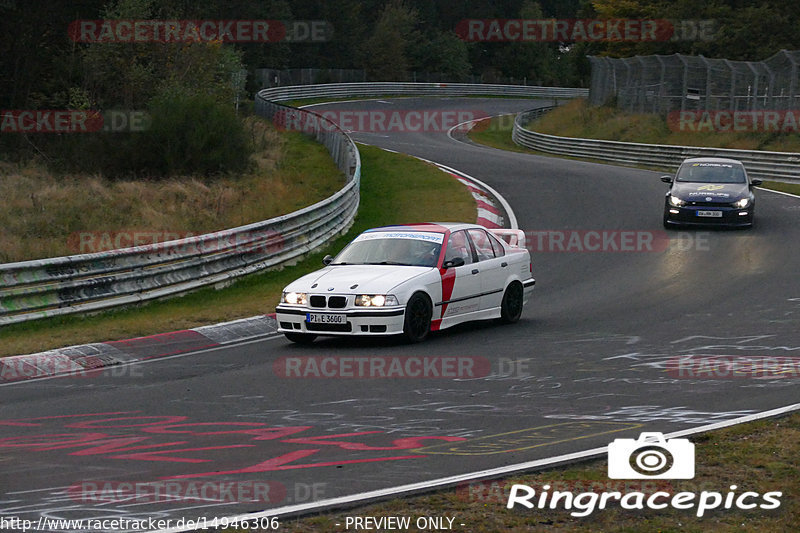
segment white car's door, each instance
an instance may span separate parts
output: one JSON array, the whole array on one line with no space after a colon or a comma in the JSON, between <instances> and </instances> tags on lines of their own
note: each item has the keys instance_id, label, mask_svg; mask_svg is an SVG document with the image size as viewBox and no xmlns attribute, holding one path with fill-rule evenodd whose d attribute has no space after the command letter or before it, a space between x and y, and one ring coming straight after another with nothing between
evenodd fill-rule
<instances>
[{"instance_id":1,"label":"white car's door","mask_svg":"<svg viewBox=\"0 0 800 533\"><path fill-rule=\"evenodd\" d=\"M501 305L505 284L508 274L508 262L501 244L493 242L487 232L481 229L470 229L468 232L474 246L479 261L474 265L479 269L479 276L481 280L481 291L480 306L482 310L497 308Z\"/></svg>"},{"instance_id":2,"label":"white car's door","mask_svg":"<svg viewBox=\"0 0 800 533\"><path fill-rule=\"evenodd\" d=\"M462 230L451 233L447 243L444 262L458 258L464 259L464 266L452 267L445 273L442 281L443 287L441 307L443 319L453 318L480 310L481 281L480 270L476 262L466 231ZM452 291L448 295L448 287L452 282Z\"/></svg>"}]
</instances>

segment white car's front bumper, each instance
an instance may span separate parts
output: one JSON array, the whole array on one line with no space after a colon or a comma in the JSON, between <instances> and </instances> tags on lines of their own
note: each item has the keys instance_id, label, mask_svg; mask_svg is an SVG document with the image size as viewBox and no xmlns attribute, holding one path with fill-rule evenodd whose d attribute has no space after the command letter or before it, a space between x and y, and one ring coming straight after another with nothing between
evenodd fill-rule
<instances>
[{"instance_id":1,"label":"white car's front bumper","mask_svg":"<svg viewBox=\"0 0 800 533\"><path fill-rule=\"evenodd\" d=\"M306 306L280 304L276 309L276 319L278 323L278 333L304 333L324 335L394 335L403 333L405 307L399 306L380 308L354 309L339 309L335 310L311 308ZM346 319L346 324L309 323L308 318L309 314L336 315L344 315Z\"/></svg>"}]
</instances>

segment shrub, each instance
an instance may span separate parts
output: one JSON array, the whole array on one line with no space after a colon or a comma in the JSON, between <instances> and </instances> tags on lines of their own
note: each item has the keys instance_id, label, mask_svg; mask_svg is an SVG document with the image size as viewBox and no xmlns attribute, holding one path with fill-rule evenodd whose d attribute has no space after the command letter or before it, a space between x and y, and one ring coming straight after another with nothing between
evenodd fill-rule
<instances>
[{"instance_id":1,"label":"shrub","mask_svg":"<svg viewBox=\"0 0 800 533\"><path fill-rule=\"evenodd\" d=\"M163 176L186 174L198 174L205 175L241 171L248 165L249 150L242 122L236 115L232 105L222 104L211 96L201 93L190 93L183 90L170 89L162 92L151 101L150 110L152 121L149 129L139 134L136 142L139 158L137 171Z\"/></svg>"}]
</instances>

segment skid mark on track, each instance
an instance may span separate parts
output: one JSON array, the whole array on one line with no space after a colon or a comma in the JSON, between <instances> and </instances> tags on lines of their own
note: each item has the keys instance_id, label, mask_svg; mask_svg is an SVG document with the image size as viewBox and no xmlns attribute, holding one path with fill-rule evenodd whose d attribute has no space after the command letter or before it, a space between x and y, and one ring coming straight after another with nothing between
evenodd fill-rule
<instances>
[{"instance_id":1,"label":"skid mark on track","mask_svg":"<svg viewBox=\"0 0 800 533\"><path fill-rule=\"evenodd\" d=\"M472 456L516 452L539 447L580 440L586 438L638 428L642 424L630 423L604 422L568 422L564 423L536 427L493 435L488 435L458 443L449 443L441 445L436 445L415 449L418 453L445 455L465 455Z\"/></svg>"}]
</instances>

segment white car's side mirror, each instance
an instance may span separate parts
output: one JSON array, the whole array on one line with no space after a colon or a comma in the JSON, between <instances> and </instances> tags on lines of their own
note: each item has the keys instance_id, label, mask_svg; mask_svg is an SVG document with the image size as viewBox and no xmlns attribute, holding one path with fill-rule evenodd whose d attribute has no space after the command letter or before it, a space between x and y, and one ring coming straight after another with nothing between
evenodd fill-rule
<instances>
[{"instance_id":1,"label":"white car's side mirror","mask_svg":"<svg viewBox=\"0 0 800 533\"><path fill-rule=\"evenodd\" d=\"M450 268L462 266L466 263L462 257L456 257L451 260L445 261L443 264L443 268L447 269Z\"/></svg>"}]
</instances>

